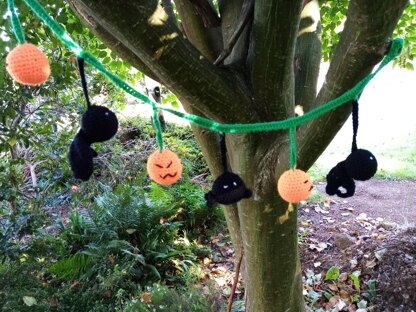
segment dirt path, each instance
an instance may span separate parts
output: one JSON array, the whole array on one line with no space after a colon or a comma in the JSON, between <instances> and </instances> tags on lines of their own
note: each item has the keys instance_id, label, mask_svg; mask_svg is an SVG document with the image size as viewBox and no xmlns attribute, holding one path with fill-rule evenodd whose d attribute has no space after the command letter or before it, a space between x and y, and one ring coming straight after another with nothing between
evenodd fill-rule
<instances>
[{"instance_id":1,"label":"dirt path","mask_svg":"<svg viewBox=\"0 0 416 312\"><path fill-rule=\"evenodd\" d=\"M325 311L332 311L336 308L340 311L377 311L412 312L416 310L416 181L371 180L357 183L356 194L352 197L345 199L328 196L324 202L307 204L299 208L300 251L306 298L311 294L318 298L313 304L314 308L321 308ZM331 267L338 267L343 274L334 281L324 280L325 275ZM349 276L353 271L358 275L361 291L357 291ZM368 307L372 306L375 310L359 309L358 303L364 299ZM316 184L316 189L324 193L325 183ZM368 285L369 281L374 281L375 289L371 292Z\"/></svg>"},{"instance_id":2,"label":"dirt path","mask_svg":"<svg viewBox=\"0 0 416 312\"><path fill-rule=\"evenodd\" d=\"M332 197L333 203L331 207L332 214L339 214L346 211L347 208L351 207L355 210L351 214L357 216L361 213L365 213L372 218L382 218L386 221L395 223L399 225L403 225L416 224L416 181L392 180L384 180L373 179L364 182L356 181L356 192L354 196L344 199L336 197ZM320 183L315 187L325 195L325 183Z\"/></svg>"}]
</instances>

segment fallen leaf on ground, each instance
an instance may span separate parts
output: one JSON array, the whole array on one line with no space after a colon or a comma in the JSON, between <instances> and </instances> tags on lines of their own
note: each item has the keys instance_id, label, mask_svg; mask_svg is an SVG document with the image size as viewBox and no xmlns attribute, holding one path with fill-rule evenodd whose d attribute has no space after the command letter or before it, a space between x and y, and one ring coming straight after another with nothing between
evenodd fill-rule
<instances>
[{"instance_id":1,"label":"fallen leaf on ground","mask_svg":"<svg viewBox=\"0 0 416 312\"><path fill-rule=\"evenodd\" d=\"M56 297L52 297L49 302L49 306L52 308L56 308L58 305L58 299Z\"/></svg>"},{"instance_id":2,"label":"fallen leaf on ground","mask_svg":"<svg viewBox=\"0 0 416 312\"><path fill-rule=\"evenodd\" d=\"M37 302L36 298L29 296L23 296L23 300L25 304L25 305L29 306L29 307L37 304Z\"/></svg>"},{"instance_id":3,"label":"fallen leaf on ground","mask_svg":"<svg viewBox=\"0 0 416 312\"><path fill-rule=\"evenodd\" d=\"M373 259L373 260L367 262L366 265L367 268L373 268L377 265L376 260L377 259Z\"/></svg>"},{"instance_id":4,"label":"fallen leaf on ground","mask_svg":"<svg viewBox=\"0 0 416 312\"><path fill-rule=\"evenodd\" d=\"M141 300L147 304L150 304L152 302L152 298L151 293L147 292L144 292L141 296Z\"/></svg>"},{"instance_id":5,"label":"fallen leaf on ground","mask_svg":"<svg viewBox=\"0 0 416 312\"><path fill-rule=\"evenodd\" d=\"M314 265L315 268L321 266L321 262L315 262Z\"/></svg>"}]
</instances>

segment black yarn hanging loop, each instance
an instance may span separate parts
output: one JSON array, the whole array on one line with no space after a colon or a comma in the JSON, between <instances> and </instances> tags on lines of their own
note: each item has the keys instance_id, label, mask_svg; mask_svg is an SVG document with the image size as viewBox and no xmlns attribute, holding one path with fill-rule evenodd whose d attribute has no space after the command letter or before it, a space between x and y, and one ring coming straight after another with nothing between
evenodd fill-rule
<instances>
[{"instance_id":1,"label":"black yarn hanging loop","mask_svg":"<svg viewBox=\"0 0 416 312\"><path fill-rule=\"evenodd\" d=\"M357 142L356 140L359 122L358 115L358 107L359 105L357 100L353 100L352 103L352 114L353 132L352 149L352 153L353 152L357 150Z\"/></svg>"},{"instance_id":2,"label":"black yarn hanging loop","mask_svg":"<svg viewBox=\"0 0 416 312\"><path fill-rule=\"evenodd\" d=\"M223 167L224 172L227 172L227 153L226 149L225 134L223 133L219 135L221 136L220 146L221 152L221 156Z\"/></svg>"},{"instance_id":3,"label":"black yarn hanging loop","mask_svg":"<svg viewBox=\"0 0 416 312\"><path fill-rule=\"evenodd\" d=\"M83 90L87 105L87 108L91 107L91 104L89 98L87 85L85 76L84 63L84 59L80 57L77 57L78 66L81 79L82 88Z\"/></svg>"}]
</instances>

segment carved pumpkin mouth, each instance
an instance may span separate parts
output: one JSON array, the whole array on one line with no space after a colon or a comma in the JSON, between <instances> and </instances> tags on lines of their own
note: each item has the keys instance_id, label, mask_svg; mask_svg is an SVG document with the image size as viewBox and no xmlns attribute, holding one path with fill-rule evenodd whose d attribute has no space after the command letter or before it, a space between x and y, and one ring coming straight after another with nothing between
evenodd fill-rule
<instances>
[{"instance_id":1,"label":"carved pumpkin mouth","mask_svg":"<svg viewBox=\"0 0 416 312\"><path fill-rule=\"evenodd\" d=\"M306 180L305 182L304 180L304 184L307 184L309 181L310 180ZM313 185L312 184L309 190L310 192L313 188Z\"/></svg>"},{"instance_id":2,"label":"carved pumpkin mouth","mask_svg":"<svg viewBox=\"0 0 416 312\"><path fill-rule=\"evenodd\" d=\"M162 179L166 179L168 177L174 178L177 174L177 172L173 173L175 174L171 174L169 173L162 176L163 175L159 175Z\"/></svg>"}]
</instances>

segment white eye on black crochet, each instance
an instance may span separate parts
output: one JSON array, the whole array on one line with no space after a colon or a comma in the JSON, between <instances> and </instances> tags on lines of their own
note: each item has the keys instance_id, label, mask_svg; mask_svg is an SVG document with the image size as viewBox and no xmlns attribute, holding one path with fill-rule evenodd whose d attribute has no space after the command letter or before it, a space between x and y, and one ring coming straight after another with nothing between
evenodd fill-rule
<instances>
[{"instance_id":1,"label":"white eye on black crochet","mask_svg":"<svg viewBox=\"0 0 416 312\"><path fill-rule=\"evenodd\" d=\"M230 186L227 185L223 185L223 188L226 189Z\"/></svg>"},{"instance_id":2,"label":"white eye on black crochet","mask_svg":"<svg viewBox=\"0 0 416 312\"><path fill-rule=\"evenodd\" d=\"M234 180L233 185L236 186L237 186L237 184Z\"/></svg>"}]
</instances>

